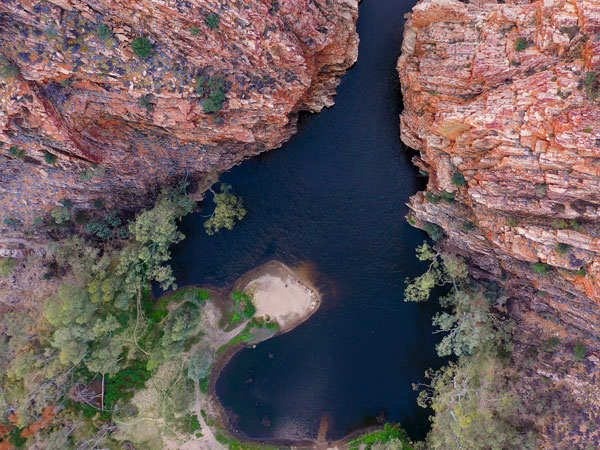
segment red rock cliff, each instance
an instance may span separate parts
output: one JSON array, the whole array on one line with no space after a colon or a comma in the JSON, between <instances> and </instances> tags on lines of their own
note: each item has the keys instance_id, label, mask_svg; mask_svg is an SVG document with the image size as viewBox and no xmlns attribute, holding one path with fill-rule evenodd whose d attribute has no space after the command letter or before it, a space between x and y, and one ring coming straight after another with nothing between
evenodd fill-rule
<instances>
[{"instance_id":1,"label":"red rock cliff","mask_svg":"<svg viewBox=\"0 0 600 450\"><path fill-rule=\"evenodd\" d=\"M316 111L333 104L333 96L341 74L356 61L358 38L355 31L357 0L259 0L255 1L155 0L120 1L108 0L7 0L0 2L0 99L0 222L8 218L26 223L66 198L84 209L100 196L119 208L146 204L144 195L151 187L189 172L194 175L227 169L252 154L277 147L294 133L298 111ZM202 102L209 97L211 78L227 96L219 113L205 113ZM140 59L132 50L132 41L144 35L153 45L152 56ZM216 28L207 18L218 16Z\"/></svg>"},{"instance_id":2,"label":"red rock cliff","mask_svg":"<svg viewBox=\"0 0 600 450\"><path fill-rule=\"evenodd\" d=\"M508 309L519 321L519 328L533 343L548 335L585 340L590 348L597 347L600 336L600 125L600 3L586 0L494 1L421 0L408 19L402 53L398 65L405 107L401 117L402 140L419 152L415 163L430 176L426 192L412 196L410 221L434 234L445 233L439 245L468 259L475 277L497 281L503 286ZM539 362L534 372L553 381L555 386L565 386L578 409L572 434L558 421L542 428L546 449L558 443L572 449L583 443L599 442L598 434L583 425L589 412L592 422L598 423L598 354L588 354L584 370L572 368L561 357ZM529 369L522 369L525 380Z\"/></svg>"}]
</instances>

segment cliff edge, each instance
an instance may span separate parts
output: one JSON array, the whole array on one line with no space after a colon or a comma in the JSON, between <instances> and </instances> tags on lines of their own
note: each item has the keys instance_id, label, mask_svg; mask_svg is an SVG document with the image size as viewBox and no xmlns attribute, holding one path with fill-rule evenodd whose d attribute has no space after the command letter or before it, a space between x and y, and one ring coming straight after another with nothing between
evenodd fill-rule
<instances>
[{"instance_id":1,"label":"cliff edge","mask_svg":"<svg viewBox=\"0 0 600 450\"><path fill-rule=\"evenodd\" d=\"M358 37L354 29L358 13L356 0L309 0L209 1L7 0L0 3L0 218L5 234L27 225L66 198L78 209L89 209L101 198L108 207L134 208L152 203L146 194L158 185L187 175L201 179L205 174L225 170L249 156L279 146L294 133L299 110L315 112L333 104L333 96L341 75L357 59Z\"/></svg>"},{"instance_id":2,"label":"cliff edge","mask_svg":"<svg viewBox=\"0 0 600 450\"><path fill-rule=\"evenodd\" d=\"M427 190L411 197L409 220L439 240L439 247L467 258L473 275L482 281L498 283L502 292L500 306L517 320L518 340L515 351L527 352L551 335L567 343L579 338L597 350L600 336L600 189L600 5L596 2L555 0L545 1L493 1L421 0L408 17L398 68L405 107L401 117L402 141L420 153L413 161L429 176ZM567 446L598 442L598 436L586 422L598 423L598 352L589 351L582 367L574 367L558 354L523 368L523 398L544 377L554 389L566 391L564 400L573 407L553 424L540 424L545 444L551 447L558 441Z\"/></svg>"}]
</instances>

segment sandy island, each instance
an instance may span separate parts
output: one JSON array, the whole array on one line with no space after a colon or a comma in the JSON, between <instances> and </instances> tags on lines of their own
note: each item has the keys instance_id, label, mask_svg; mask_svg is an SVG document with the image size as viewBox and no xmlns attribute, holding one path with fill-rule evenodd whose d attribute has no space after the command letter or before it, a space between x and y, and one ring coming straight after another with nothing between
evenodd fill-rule
<instances>
[{"instance_id":1,"label":"sandy island","mask_svg":"<svg viewBox=\"0 0 600 450\"><path fill-rule=\"evenodd\" d=\"M320 296L317 290L306 281L300 279L292 269L277 261L271 261L249 273L254 278L241 288L250 295L256 308L256 317L267 317L278 322L282 332L289 331L312 315L320 305ZM247 280L245 275L242 280Z\"/></svg>"}]
</instances>

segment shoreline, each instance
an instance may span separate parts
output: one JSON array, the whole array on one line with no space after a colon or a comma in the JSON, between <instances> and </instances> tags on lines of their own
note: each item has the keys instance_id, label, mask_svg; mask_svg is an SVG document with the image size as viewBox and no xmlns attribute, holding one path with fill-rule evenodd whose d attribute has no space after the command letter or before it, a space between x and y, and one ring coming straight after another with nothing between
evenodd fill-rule
<instances>
[{"instance_id":1,"label":"shoreline","mask_svg":"<svg viewBox=\"0 0 600 450\"><path fill-rule=\"evenodd\" d=\"M209 288L213 292L217 291L221 298L214 301L227 301L233 291L242 291L258 279L266 275L289 277L293 279L316 296L316 305L306 314L291 322L287 326L283 327L274 334L268 337L249 342L242 342L227 349L219 354L209 377L208 390L206 394L209 402L215 407L216 421L224 431L241 443L252 445L259 445L305 449L328 449L332 448L340 450L347 449L349 443L363 435L383 428L383 424L366 426L355 429L342 437L334 440L322 440L315 439L291 440L274 438L270 439L253 439L233 428L229 417L216 392L216 383L225 367L237 353L247 347L251 347L274 337L290 332L310 318L318 310L322 303L321 294L311 281L301 275L294 269L277 260L271 260L245 273L227 288L221 289Z\"/></svg>"},{"instance_id":2,"label":"shoreline","mask_svg":"<svg viewBox=\"0 0 600 450\"><path fill-rule=\"evenodd\" d=\"M266 275L273 276L283 276L291 278L316 296L316 304L306 314L283 326L271 336L249 342L241 342L227 349L218 355L210 374L207 393L208 401L216 407L216 421L223 429L237 440L241 442L270 445L276 444L273 442L269 443L258 440L252 440L233 429L229 417L216 393L216 383L225 367L235 354L247 347L250 347L277 336L290 332L310 318L320 308L322 301L321 294L312 282L303 277L292 268L277 260L271 260L245 273L227 288L222 289L208 288L212 292L217 292L221 298L215 300L221 302L229 298L233 292L237 290L242 291L255 281ZM298 446L312 445L313 441L308 440L299 442L279 443L275 445ZM218 307L223 307L223 305L214 305Z\"/></svg>"}]
</instances>

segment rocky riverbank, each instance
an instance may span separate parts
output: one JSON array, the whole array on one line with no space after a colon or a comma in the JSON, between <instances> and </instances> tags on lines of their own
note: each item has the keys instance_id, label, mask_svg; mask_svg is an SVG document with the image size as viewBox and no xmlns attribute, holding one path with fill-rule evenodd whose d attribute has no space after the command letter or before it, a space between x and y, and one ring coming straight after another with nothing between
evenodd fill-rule
<instances>
[{"instance_id":1,"label":"rocky riverbank","mask_svg":"<svg viewBox=\"0 0 600 450\"><path fill-rule=\"evenodd\" d=\"M558 338L564 349L547 360L515 357L522 366L523 379L532 386L542 381L570 402L553 424L539 424L545 446L552 447L558 442L571 447L599 441L597 435L587 423L598 423L599 398L598 383L600 328L600 255L598 146L600 75L597 71L600 59L600 9L593 3L565 1L502 2L488 1L466 3L452 0L423 0L415 7L406 24L402 54L398 62L405 109L401 116L402 141L420 152L414 161L429 177L427 190L411 197L409 220L438 239L440 248L465 257L475 278L499 285L501 307L517 320L518 335L528 338L516 345L517 356L541 347L545 338ZM585 340L588 350L582 366L565 363L575 339Z\"/></svg>"}]
</instances>

